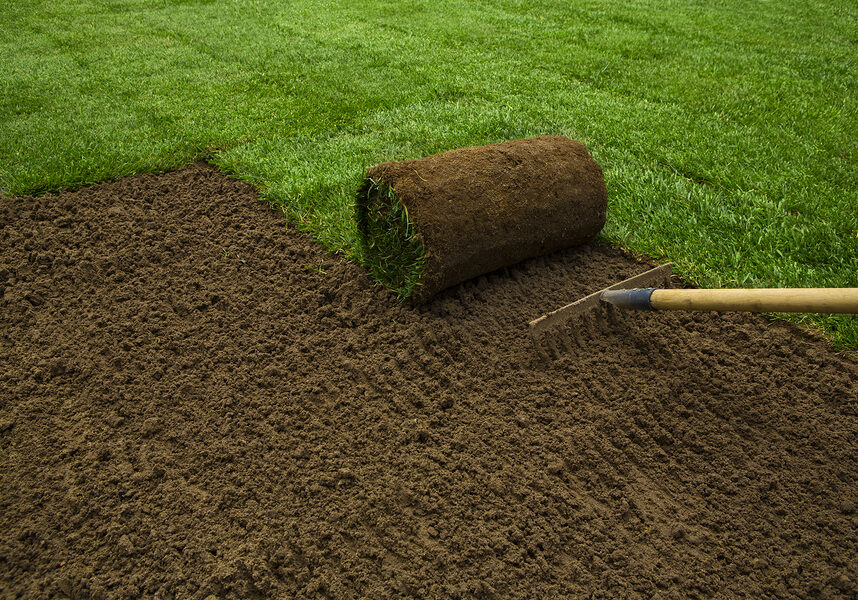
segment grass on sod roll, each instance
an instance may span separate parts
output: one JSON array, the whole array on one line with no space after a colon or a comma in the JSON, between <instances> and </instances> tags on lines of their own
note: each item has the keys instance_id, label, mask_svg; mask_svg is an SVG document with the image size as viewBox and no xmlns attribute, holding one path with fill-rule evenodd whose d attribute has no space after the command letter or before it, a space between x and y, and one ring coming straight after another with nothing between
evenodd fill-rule
<instances>
[{"instance_id":1,"label":"grass on sod roll","mask_svg":"<svg viewBox=\"0 0 858 600\"><path fill-rule=\"evenodd\" d=\"M102 181L133 173L166 171L200 157L259 187L266 199L283 207L290 219L332 249L367 265L354 220L355 192L367 167L384 161L416 158L453 148L543 134L563 134L584 142L604 169L610 200L605 239L641 253L676 262L682 276L705 287L858 287L858 27L853 0L809 0L801 2L670 0L483 0L475 3L462 0L235 0L219 2L164 0L18 0L0 3L0 190L8 194L30 194ZM828 334L842 347L858 348L858 318L811 315L789 317Z\"/></svg>"},{"instance_id":2,"label":"grass on sod roll","mask_svg":"<svg viewBox=\"0 0 858 600\"><path fill-rule=\"evenodd\" d=\"M356 215L360 243L365 265L371 274L388 287L396 292L401 302L410 297L420 283L426 260L424 246L409 217L407 209L398 199L392 187L379 184L368 178L358 191Z\"/></svg>"}]
</instances>

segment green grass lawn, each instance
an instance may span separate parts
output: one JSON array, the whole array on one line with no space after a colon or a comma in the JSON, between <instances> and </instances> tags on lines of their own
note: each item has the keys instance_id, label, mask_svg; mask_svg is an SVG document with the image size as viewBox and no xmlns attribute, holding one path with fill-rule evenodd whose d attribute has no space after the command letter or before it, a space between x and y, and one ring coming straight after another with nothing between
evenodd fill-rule
<instances>
[{"instance_id":1,"label":"green grass lawn","mask_svg":"<svg viewBox=\"0 0 858 600\"><path fill-rule=\"evenodd\" d=\"M806 2L603 0L585 2L520 0L326 1L17 0L0 5L0 188L6 194L28 194L102 181L137 172L167 170L201 157L258 186L271 202L282 203L292 219L332 249L360 260L352 204L363 169L384 160L414 158L451 148L541 134L564 134L585 142L604 169L610 197L606 239L642 253L675 261L684 276L703 286L858 286L858 13L853 0L810 0ZM823 327L841 347L858 348L858 319L850 316L798 318L813 328Z\"/></svg>"}]
</instances>

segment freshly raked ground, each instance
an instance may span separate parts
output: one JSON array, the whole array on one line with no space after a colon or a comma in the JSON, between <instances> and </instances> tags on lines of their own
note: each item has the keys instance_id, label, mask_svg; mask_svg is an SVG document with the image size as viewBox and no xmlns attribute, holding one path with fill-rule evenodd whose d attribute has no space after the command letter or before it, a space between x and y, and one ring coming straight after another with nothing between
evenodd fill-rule
<instances>
[{"instance_id":1,"label":"freshly raked ground","mask_svg":"<svg viewBox=\"0 0 858 600\"><path fill-rule=\"evenodd\" d=\"M260 187L267 199L282 205L293 220L331 248L358 260L352 200L363 169L381 161L417 157L452 148L541 134L564 134L585 142L604 169L610 196L609 220L603 236L630 249L677 262L682 275L705 286L858 286L858 21L853 0L765 1L561 0L292 1L18 0L0 4L0 186L5 194L29 194L102 181L133 173L167 170L201 157ZM826 329L841 347L858 348L858 320L854 317L808 317L805 324Z\"/></svg>"}]
</instances>

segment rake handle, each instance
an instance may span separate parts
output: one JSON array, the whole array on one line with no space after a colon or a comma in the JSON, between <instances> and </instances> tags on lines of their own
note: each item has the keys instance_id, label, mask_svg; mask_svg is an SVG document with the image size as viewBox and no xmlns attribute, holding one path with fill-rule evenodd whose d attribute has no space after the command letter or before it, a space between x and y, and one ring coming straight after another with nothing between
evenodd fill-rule
<instances>
[{"instance_id":1,"label":"rake handle","mask_svg":"<svg viewBox=\"0 0 858 600\"><path fill-rule=\"evenodd\" d=\"M858 315L858 288L760 288L756 289L668 289L622 290L603 292L601 299L628 308L648 308L658 310L737 311L748 312L852 313Z\"/></svg>"}]
</instances>

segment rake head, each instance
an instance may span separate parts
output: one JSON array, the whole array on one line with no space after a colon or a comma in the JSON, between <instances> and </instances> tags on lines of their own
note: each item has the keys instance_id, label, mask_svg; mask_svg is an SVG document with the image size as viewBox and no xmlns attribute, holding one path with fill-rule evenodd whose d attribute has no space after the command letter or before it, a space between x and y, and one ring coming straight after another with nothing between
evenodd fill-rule
<instances>
[{"instance_id":1,"label":"rake head","mask_svg":"<svg viewBox=\"0 0 858 600\"><path fill-rule=\"evenodd\" d=\"M601 300L602 293L611 290L653 287L670 287L672 263L668 263L598 291L529 322L529 335L536 351L544 359L549 361L583 346L589 338L605 324L617 324L618 310L614 306Z\"/></svg>"}]
</instances>

